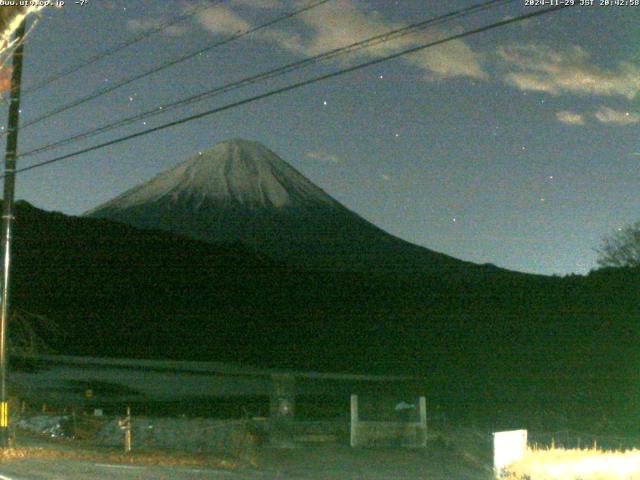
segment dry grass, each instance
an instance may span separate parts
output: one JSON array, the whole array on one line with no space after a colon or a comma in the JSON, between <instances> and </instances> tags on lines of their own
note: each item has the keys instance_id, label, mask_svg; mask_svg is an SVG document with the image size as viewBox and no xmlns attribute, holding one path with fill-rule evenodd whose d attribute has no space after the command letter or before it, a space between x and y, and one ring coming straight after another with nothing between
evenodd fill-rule
<instances>
[{"instance_id":1,"label":"dry grass","mask_svg":"<svg viewBox=\"0 0 640 480\"><path fill-rule=\"evenodd\" d=\"M77 461L140 465L174 466L185 467L207 467L233 469L242 466L240 462L228 459L217 458L210 455L198 454L189 454L178 452L156 451L133 451L127 454L114 450L103 451L80 447L72 448L59 448L53 447L18 447L0 450L0 463L26 459L63 459Z\"/></svg>"},{"instance_id":2,"label":"dry grass","mask_svg":"<svg viewBox=\"0 0 640 480\"><path fill-rule=\"evenodd\" d=\"M593 448L589 449L565 449L561 448L539 449L528 449L524 457L510 466L501 478L509 480L625 480L640 479L640 450L621 451L604 451Z\"/></svg>"}]
</instances>

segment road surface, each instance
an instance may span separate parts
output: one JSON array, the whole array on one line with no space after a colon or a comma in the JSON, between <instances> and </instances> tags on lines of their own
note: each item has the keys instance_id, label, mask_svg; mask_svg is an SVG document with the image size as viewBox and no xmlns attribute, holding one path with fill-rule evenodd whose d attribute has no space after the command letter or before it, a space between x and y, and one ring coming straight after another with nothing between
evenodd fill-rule
<instances>
[{"instance_id":1,"label":"road surface","mask_svg":"<svg viewBox=\"0 0 640 480\"><path fill-rule=\"evenodd\" d=\"M493 478L486 466L469 463L464 458L444 450L434 450L427 452L423 450L389 449L352 449L342 446L328 445L284 450L266 449L260 452L260 469L225 469L182 467L122 465L117 464L59 459L28 459L14 460L0 464L0 480L196 480L399 480L489 480Z\"/></svg>"}]
</instances>

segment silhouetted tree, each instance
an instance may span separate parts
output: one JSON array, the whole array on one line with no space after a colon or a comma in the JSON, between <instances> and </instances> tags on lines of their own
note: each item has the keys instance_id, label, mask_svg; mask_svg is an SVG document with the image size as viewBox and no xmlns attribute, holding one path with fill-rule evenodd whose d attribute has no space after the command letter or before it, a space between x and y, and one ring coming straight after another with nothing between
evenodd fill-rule
<instances>
[{"instance_id":1,"label":"silhouetted tree","mask_svg":"<svg viewBox=\"0 0 640 480\"><path fill-rule=\"evenodd\" d=\"M602 246L596 250L599 255L597 262L600 267L640 267L640 221L633 224L620 229L612 234L604 238Z\"/></svg>"},{"instance_id":2,"label":"silhouetted tree","mask_svg":"<svg viewBox=\"0 0 640 480\"><path fill-rule=\"evenodd\" d=\"M55 353L49 343L62 336L60 330L56 323L49 319L45 316L18 309L15 309L11 317L9 329L9 347L10 353L20 355L29 355L49 353Z\"/></svg>"}]
</instances>

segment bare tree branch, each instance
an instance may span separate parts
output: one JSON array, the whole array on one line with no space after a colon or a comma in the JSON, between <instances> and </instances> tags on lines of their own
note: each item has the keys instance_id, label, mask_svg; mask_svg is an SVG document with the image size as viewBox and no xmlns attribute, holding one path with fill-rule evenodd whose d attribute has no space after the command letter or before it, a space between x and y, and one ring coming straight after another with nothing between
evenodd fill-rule
<instances>
[{"instance_id":1,"label":"bare tree branch","mask_svg":"<svg viewBox=\"0 0 640 480\"><path fill-rule=\"evenodd\" d=\"M595 249L599 256L597 262L600 267L640 267L640 220L632 225L627 226L608 236L604 237L602 247Z\"/></svg>"}]
</instances>

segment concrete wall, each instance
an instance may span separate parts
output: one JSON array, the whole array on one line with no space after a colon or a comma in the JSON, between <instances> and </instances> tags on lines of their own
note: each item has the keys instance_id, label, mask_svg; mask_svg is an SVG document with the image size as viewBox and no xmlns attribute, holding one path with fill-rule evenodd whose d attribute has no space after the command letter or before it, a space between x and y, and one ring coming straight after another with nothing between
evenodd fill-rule
<instances>
[{"instance_id":1,"label":"concrete wall","mask_svg":"<svg viewBox=\"0 0 640 480\"><path fill-rule=\"evenodd\" d=\"M361 421L359 409L358 395L351 395L351 423L350 442L352 447L363 446L392 445L422 447L426 446L427 434L426 407L426 401L425 397L420 397L418 408L419 421Z\"/></svg>"}]
</instances>

